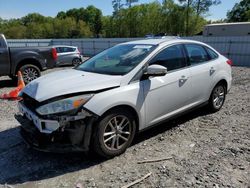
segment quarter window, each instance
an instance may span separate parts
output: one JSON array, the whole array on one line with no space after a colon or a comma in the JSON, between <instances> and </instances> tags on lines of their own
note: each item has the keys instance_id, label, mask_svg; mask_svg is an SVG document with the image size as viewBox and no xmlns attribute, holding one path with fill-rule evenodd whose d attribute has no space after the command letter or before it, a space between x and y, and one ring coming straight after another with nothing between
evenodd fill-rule
<instances>
[{"instance_id":1,"label":"quarter window","mask_svg":"<svg viewBox=\"0 0 250 188\"><path fill-rule=\"evenodd\" d=\"M186 66L186 62L185 58L183 54L183 49L181 45L174 45L176 46L172 46L165 49L160 52L151 60L150 64L156 64L161 65L167 68L168 72L169 71L185 67Z\"/></svg>"},{"instance_id":2,"label":"quarter window","mask_svg":"<svg viewBox=\"0 0 250 188\"><path fill-rule=\"evenodd\" d=\"M208 61L209 59L208 55L204 48L202 46L195 44L188 44L184 45L186 46L188 58L190 64L192 65L202 63Z\"/></svg>"},{"instance_id":3,"label":"quarter window","mask_svg":"<svg viewBox=\"0 0 250 188\"><path fill-rule=\"evenodd\" d=\"M205 47L210 57L210 60L214 60L214 59L218 58L218 54L211 49L207 47Z\"/></svg>"}]
</instances>

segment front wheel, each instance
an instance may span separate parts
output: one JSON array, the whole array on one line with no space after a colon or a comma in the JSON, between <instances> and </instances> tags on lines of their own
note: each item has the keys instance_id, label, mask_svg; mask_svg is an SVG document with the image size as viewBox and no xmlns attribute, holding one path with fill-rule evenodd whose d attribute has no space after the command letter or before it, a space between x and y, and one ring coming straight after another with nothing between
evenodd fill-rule
<instances>
[{"instance_id":1,"label":"front wheel","mask_svg":"<svg viewBox=\"0 0 250 188\"><path fill-rule=\"evenodd\" d=\"M214 88L211 94L209 101L209 107L212 112L216 112L220 110L222 107L224 103L226 96L226 87L222 84L217 84Z\"/></svg>"},{"instance_id":2,"label":"front wheel","mask_svg":"<svg viewBox=\"0 0 250 188\"><path fill-rule=\"evenodd\" d=\"M19 70L21 71L25 84L27 84L32 81L36 79L41 76L41 74L40 70L37 66L30 64L26 64L28 65L23 65Z\"/></svg>"},{"instance_id":3,"label":"front wheel","mask_svg":"<svg viewBox=\"0 0 250 188\"><path fill-rule=\"evenodd\" d=\"M135 120L133 116L129 111L125 111L120 109L115 110L117 111L112 111L104 116L99 122L94 132L93 139L93 144L92 146L94 151L98 154L106 158L111 158L118 155L122 154L128 148L131 143L134 137L136 130Z\"/></svg>"}]
</instances>

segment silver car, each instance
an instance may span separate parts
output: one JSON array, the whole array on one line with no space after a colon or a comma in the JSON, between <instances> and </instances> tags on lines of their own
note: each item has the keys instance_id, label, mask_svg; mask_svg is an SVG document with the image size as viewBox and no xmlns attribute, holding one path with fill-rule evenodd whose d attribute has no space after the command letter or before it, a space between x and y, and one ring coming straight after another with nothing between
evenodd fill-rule
<instances>
[{"instance_id":1,"label":"silver car","mask_svg":"<svg viewBox=\"0 0 250 188\"><path fill-rule=\"evenodd\" d=\"M121 44L106 50L95 56L76 68L52 73L39 78L28 84L21 94L23 100L19 102L19 108L23 118L21 122L23 138L36 149L49 151L60 152L67 150L86 151L93 149L97 154L109 158L123 153L133 140L137 133L194 108L205 104L213 112L220 110L225 100L226 95L230 89L232 80L231 71L232 62L208 45L200 42L173 38L165 38L163 39L152 39L136 41Z\"/></svg>"},{"instance_id":2,"label":"silver car","mask_svg":"<svg viewBox=\"0 0 250 188\"><path fill-rule=\"evenodd\" d=\"M80 50L79 52L78 47L70 46L52 46L56 49L57 55L56 65L58 66L65 65L71 65L75 66L81 63L82 61L82 56L80 54Z\"/></svg>"}]
</instances>

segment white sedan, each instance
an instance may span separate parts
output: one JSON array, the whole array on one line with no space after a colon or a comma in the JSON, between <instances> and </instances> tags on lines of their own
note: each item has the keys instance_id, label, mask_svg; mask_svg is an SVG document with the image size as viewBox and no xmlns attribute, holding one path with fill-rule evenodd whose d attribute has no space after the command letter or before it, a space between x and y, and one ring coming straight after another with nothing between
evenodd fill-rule
<instances>
[{"instance_id":1,"label":"white sedan","mask_svg":"<svg viewBox=\"0 0 250 188\"><path fill-rule=\"evenodd\" d=\"M21 94L23 100L19 102L19 108L22 115L22 128L21 132L25 140L36 149L55 152L78 151L87 151L91 149L100 155L108 158L116 156L124 152L131 143L137 132L141 131L196 107L206 104L213 113L220 110L223 105L227 93L230 89L232 80L231 71L232 62L220 54L213 48L201 42L172 38L141 40L120 44L104 51L88 60L84 64L72 69L51 73L35 80L28 84Z\"/></svg>"}]
</instances>

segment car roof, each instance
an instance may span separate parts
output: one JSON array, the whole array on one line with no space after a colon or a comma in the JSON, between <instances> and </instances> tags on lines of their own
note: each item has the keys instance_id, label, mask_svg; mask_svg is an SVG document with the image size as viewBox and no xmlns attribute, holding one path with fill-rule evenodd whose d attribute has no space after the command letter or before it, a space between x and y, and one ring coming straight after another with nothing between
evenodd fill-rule
<instances>
[{"instance_id":1,"label":"car roof","mask_svg":"<svg viewBox=\"0 0 250 188\"><path fill-rule=\"evenodd\" d=\"M62 45L53 45L53 47L63 47L76 48L76 46L72 46Z\"/></svg>"},{"instance_id":2,"label":"car roof","mask_svg":"<svg viewBox=\"0 0 250 188\"><path fill-rule=\"evenodd\" d=\"M166 37L162 38L151 38L140 40L132 41L124 43L125 44L143 44L152 45L156 45L166 42L178 39L178 37Z\"/></svg>"},{"instance_id":3,"label":"car roof","mask_svg":"<svg viewBox=\"0 0 250 188\"><path fill-rule=\"evenodd\" d=\"M153 45L165 44L167 43L169 44L177 42L181 42L185 43L190 42L194 43L205 44L203 43L198 41L183 39L179 37L166 37L164 38L153 38L141 40L132 41L124 43L122 44L136 44Z\"/></svg>"}]
</instances>

